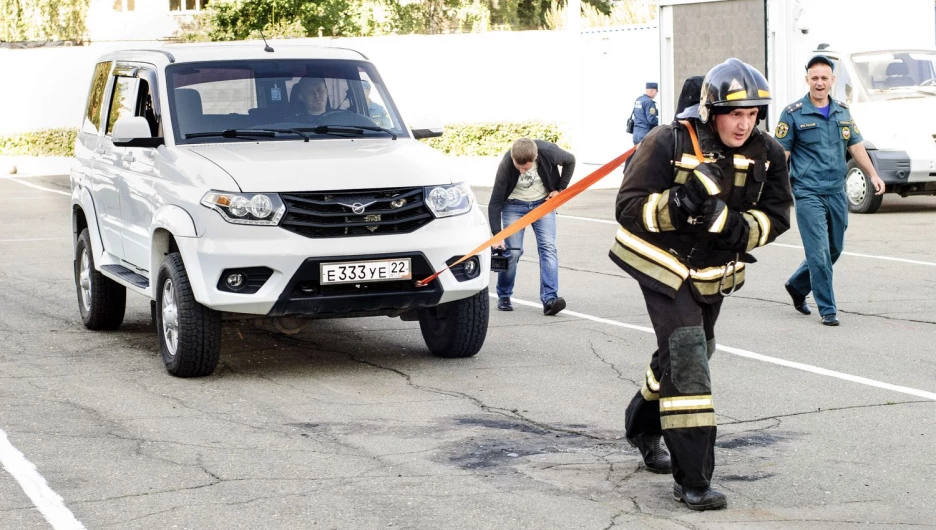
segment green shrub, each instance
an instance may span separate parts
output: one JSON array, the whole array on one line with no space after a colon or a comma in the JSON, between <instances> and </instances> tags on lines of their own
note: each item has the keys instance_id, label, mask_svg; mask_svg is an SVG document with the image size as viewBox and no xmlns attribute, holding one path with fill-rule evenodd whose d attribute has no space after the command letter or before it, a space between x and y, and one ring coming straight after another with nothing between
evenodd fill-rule
<instances>
[{"instance_id":1,"label":"green shrub","mask_svg":"<svg viewBox=\"0 0 936 530\"><path fill-rule=\"evenodd\" d=\"M77 129L60 128L62 129L46 129L8 136L0 136L0 156L73 156L77 133Z\"/></svg>"},{"instance_id":2,"label":"green shrub","mask_svg":"<svg viewBox=\"0 0 936 530\"><path fill-rule=\"evenodd\" d=\"M463 156L495 156L503 154L517 138L525 137L549 141L567 147L560 128L557 124L531 121L529 122L495 122L445 125L445 135L439 138L433 138L422 140L429 145L450 155Z\"/></svg>"}]
</instances>

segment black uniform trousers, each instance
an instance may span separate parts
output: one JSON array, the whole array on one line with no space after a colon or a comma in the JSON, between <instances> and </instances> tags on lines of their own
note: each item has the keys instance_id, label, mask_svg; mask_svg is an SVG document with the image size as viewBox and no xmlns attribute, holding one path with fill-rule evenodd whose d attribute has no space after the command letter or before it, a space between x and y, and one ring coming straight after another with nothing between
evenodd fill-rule
<instances>
[{"instance_id":1,"label":"black uniform trousers","mask_svg":"<svg viewBox=\"0 0 936 530\"><path fill-rule=\"evenodd\" d=\"M641 389L633 398L626 411L626 436L630 438L641 434L662 435L671 454L674 479L680 485L697 488L709 487L714 467L714 445L716 438L716 424L708 361L715 349L714 327L724 298L718 297L715 303L698 302L693 296L690 284L686 280L677 292L675 299L643 286L642 290L657 340L657 349L653 355Z\"/></svg>"}]
</instances>

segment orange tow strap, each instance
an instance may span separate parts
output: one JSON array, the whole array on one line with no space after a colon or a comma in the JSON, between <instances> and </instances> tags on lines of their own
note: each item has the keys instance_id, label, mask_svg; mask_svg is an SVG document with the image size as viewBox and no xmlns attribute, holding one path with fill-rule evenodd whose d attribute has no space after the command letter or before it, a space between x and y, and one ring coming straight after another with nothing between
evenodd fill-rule
<instances>
[{"instance_id":1,"label":"orange tow strap","mask_svg":"<svg viewBox=\"0 0 936 530\"><path fill-rule=\"evenodd\" d=\"M427 285L445 271L480 253L485 249L497 244L526 227L567 202L593 184L607 175L613 170L625 162L636 151L636 145L623 154L597 169L584 178L526 214L516 221L508 226L472 251L444 269L422 280L416 282L416 287L423 287Z\"/></svg>"}]
</instances>

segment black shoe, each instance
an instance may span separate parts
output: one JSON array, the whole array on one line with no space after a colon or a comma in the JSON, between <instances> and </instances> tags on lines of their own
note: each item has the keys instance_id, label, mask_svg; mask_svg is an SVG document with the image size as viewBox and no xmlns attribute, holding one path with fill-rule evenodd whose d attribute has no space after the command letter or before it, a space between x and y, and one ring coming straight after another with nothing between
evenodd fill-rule
<instances>
[{"instance_id":1,"label":"black shoe","mask_svg":"<svg viewBox=\"0 0 936 530\"><path fill-rule=\"evenodd\" d=\"M835 313L827 315L823 315L821 318L822 325L833 326L838 326L840 323Z\"/></svg>"},{"instance_id":2,"label":"black shoe","mask_svg":"<svg viewBox=\"0 0 936 530\"><path fill-rule=\"evenodd\" d=\"M503 311L514 311L509 297L499 297L497 307L498 310Z\"/></svg>"},{"instance_id":3,"label":"black shoe","mask_svg":"<svg viewBox=\"0 0 936 530\"><path fill-rule=\"evenodd\" d=\"M640 434L632 438L627 438L628 443L639 450L642 456L647 470L653 473L662 474L667 474L672 473L672 465L670 456L665 447L661 436L655 435Z\"/></svg>"},{"instance_id":4,"label":"black shoe","mask_svg":"<svg viewBox=\"0 0 936 530\"><path fill-rule=\"evenodd\" d=\"M793 287L788 284L784 284L786 289L792 299L794 307L799 313L806 315L810 315L811 311L806 302L806 297L797 292Z\"/></svg>"},{"instance_id":5,"label":"black shoe","mask_svg":"<svg viewBox=\"0 0 936 530\"><path fill-rule=\"evenodd\" d=\"M708 487L704 488L697 488L685 487L678 484L674 484L673 491L673 496L674 500L684 502L689 509L697 511L720 509L727 507L727 499L725 495Z\"/></svg>"},{"instance_id":6,"label":"black shoe","mask_svg":"<svg viewBox=\"0 0 936 530\"><path fill-rule=\"evenodd\" d=\"M566 307L566 302L562 297L558 297L548 300L544 305L544 315L556 315Z\"/></svg>"}]
</instances>

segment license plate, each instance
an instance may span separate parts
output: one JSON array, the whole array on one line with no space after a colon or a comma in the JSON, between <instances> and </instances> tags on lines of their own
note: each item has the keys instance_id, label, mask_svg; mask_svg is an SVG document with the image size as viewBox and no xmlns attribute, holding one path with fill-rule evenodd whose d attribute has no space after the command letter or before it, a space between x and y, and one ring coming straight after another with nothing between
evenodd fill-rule
<instances>
[{"instance_id":1,"label":"license plate","mask_svg":"<svg viewBox=\"0 0 936 530\"><path fill-rule=\"evenodd\" d=\"M402 280L408 280L412 278L410 258L398 258L400 259L334 263L323 263L320 268L322 285L348 283L357 283Z\"/></svg>"}]
</instances>

